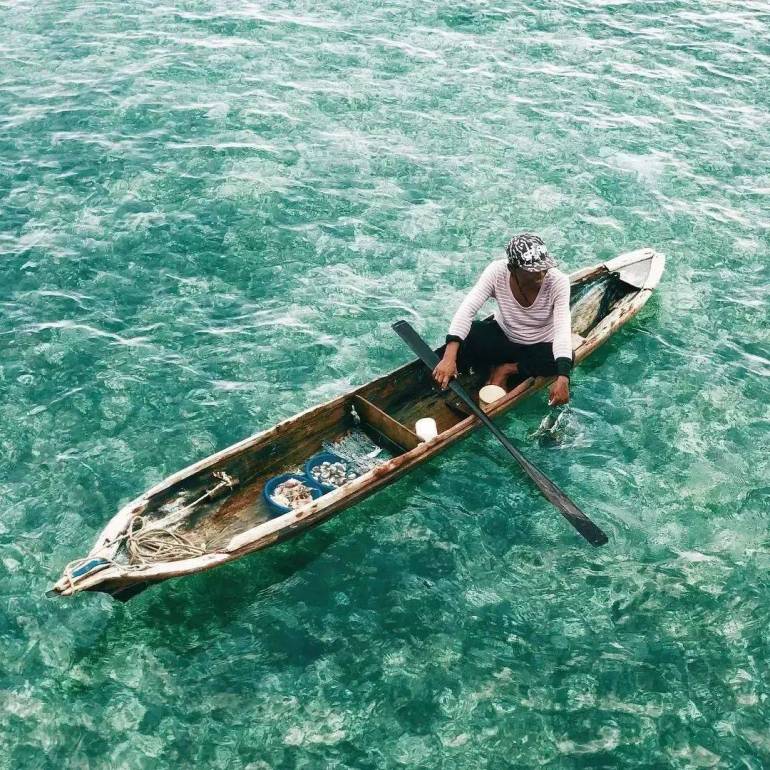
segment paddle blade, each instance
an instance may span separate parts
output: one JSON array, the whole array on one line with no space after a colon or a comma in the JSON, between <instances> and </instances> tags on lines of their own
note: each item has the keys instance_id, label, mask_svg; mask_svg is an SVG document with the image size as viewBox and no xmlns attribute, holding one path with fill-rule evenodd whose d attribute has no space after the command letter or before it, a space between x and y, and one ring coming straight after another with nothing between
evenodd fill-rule
<instances>
[{"instance_id":1,"label":"paddle blade","mask_svg":"<svg viewBox=\"0 0 770 770\"><path fill-rule=\"evenodd\" d=\"M596 547L604 545L608 542L608 536L550 479L546 476L523 456L518 459L523 468L536 484L542 493L559 511L570 524L592 545Z\"/></svg>"}]
</instances>

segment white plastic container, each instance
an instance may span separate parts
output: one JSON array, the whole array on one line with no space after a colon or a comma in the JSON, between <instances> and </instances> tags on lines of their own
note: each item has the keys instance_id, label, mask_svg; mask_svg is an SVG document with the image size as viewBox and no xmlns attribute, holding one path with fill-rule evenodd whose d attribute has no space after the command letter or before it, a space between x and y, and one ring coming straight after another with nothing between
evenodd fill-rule
<instances>
[{"instance_id":1,"label":"white plastic container","mask_svg":"<svg viewBox=\"0 0 770 770\"><path fill-rule=\"evenodd\" d=\"M422 442L428 441L436 437L438 434L436 421L431 417L418 419L415 425L415 432Z\"/></svg>"},{"instance_id":2,"label":"white plastic container","mask_svg":"<svg viewBox=\"0 0 770 770\"><path fill-rule=\"evenodd\" d=\"M495 402L506 395L506 391L502 387L495 385L486 385L479 390L479 400L482 408L487 408Z\"/></svg>"}]
</instances>

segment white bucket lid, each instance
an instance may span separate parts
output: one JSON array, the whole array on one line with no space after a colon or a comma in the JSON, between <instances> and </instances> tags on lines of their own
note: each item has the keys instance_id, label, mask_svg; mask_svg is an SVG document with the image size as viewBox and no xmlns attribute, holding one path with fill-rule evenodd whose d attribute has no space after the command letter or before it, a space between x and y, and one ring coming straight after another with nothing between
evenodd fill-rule
<instances>
[{"instance_id":1,"label":"white bucket lid","mask_svg":"<svg viewBox=\"0 0 770 770\"><path fill-rule=\"evenodd\" d=\"M486 385L479 390L479 398L481 402L488 405L493 403L506 395L506 391L502 387L495 385Z\"/></svg>"}]
</instances>

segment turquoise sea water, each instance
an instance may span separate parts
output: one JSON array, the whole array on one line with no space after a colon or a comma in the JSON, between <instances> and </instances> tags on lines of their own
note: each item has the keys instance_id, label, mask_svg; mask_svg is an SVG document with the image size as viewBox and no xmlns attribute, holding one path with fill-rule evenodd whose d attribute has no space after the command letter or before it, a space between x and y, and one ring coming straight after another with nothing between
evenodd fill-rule
<instances>
[{"instance_id":1,"label":"turquoise sea water","mask_svg":"<svg viewBox=\"0 0 770 770\"><path fill-rule=\"evenodd\" d=\"M770 766L768 421L770 245L770 4L727 0L395 3L61 2L0 3L0 661L0 768L554 768L764 768ZM611 534L611 545L596 551L580 541L491 440L476 434L397 484L299 539L210 573L158 586L124 606L98 594L58 602L42 596L67 561L83 554L116 508L177 468L408 360L389 324L404 316L437 341L465 290L512 233L527 228L541 233L568 271L646 244L669 255L665 280L643 314L577 371L561 444L529 439L547 410L543 395L501 420L502 427Z\"/></svg>"}]
</instances>

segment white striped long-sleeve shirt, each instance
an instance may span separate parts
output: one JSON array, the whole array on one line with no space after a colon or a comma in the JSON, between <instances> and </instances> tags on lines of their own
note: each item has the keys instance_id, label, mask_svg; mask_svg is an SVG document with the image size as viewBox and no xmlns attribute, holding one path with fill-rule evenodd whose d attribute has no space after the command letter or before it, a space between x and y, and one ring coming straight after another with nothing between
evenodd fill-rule
<instances>
[{"instance_id":1,"label":"white striped long-sleeve shirt","mask_svg":"<svg viewBox=\"0 0 770 770\"><path fill-rule=\"evenodd\" d=\"M552 341L554 359L566 358L572 363L571 319L570 314L570 284L568 276L555 268L548 270L537 298L531 306L524 307L514 297L510 287L510 275L505 258L493 262L486 268L477 282L456 311L450 325L449 336L462 340L467 336L474 318L481 307L492 296L498 302L493 316L506 336L513 342L520 344L530 344Z\"/></svg>"}]
</instances>

